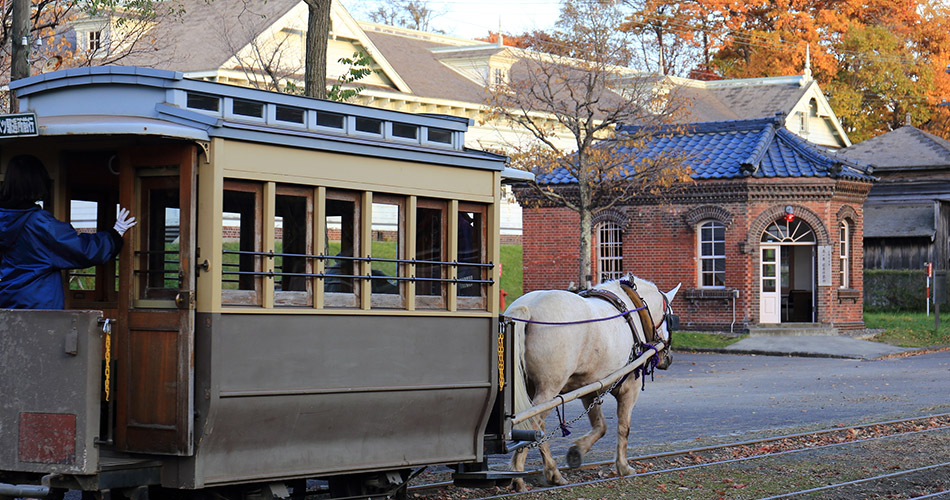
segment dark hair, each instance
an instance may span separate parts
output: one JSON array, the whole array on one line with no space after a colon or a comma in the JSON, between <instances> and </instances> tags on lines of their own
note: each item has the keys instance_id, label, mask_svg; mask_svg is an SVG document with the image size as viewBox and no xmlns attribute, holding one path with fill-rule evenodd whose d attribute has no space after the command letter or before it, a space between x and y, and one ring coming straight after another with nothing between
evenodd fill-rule
<instances>
[{"instance_id":1,"label":"dark hair","mask_svg":"<svg viewBox=\"0 0 950 500\"><path fill-rule=\"evenodd\" d=\"M44 200L48 198L51 186L51 180L45 167L39 159L31 155L16 155L9 162L4 177L4 181L0 190L0 203L6 206L26 204L31 204L39 200Z\"/></svg>"}]
</instances>

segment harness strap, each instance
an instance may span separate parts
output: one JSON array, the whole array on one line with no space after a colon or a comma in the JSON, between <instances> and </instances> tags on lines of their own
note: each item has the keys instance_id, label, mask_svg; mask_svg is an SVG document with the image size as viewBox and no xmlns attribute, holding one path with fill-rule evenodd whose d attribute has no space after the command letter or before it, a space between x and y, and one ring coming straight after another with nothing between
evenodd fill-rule
<instances>
[{"instance_id":1,"label":"harness strap","mask_svg":"<svg viewBox=\"0 0 950 500\"><path fill-rule=\"evenodd\" d=\"M636 328L631 313L632 311L627 309L626 303L619 297L615 294L607 290L594 288L582 291L578 294L585 298L598 298L606 301L615 307L622 315L633 333L635 342L635 347L643 344L647 342L643 335ZM642 303L638 305L634 304L641 315L645 312L641 309Z\"/></svg>"},{"instance_id":2,"label":"harness strap","mask_svg":"<svg viewBox=\"0 0 950 500\"><path fill-rule=\"evenodd\" d=\"M657 338L656 331L658 325L655 325L648 306L639 294L634 286L621 282L621 287L634 305L638 310L640 320L644 333L647 337L643 343L648 343L652 344L656 342Z\"/></svg>"}]
</instances>

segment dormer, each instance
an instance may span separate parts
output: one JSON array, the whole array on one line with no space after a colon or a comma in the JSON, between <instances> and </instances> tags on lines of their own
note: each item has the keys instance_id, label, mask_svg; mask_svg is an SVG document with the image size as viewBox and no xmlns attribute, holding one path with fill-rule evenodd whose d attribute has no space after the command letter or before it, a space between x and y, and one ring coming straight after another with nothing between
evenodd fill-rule
<instances>
[{"instance_id":1,"label":"dormer","mask_svg":"<svg viewBox=\"0 0 950 500\"><path fill-rule=\"evenodd\" d=\"M506 84L511 68L518 58L510 47L493 43L489 44L454 47L445 47L430 49L438 61L472 81L480 85L491 86Z\"/></svg>"},{"instance_id":2,"label":"dormer","mask_svg":"<svg viewBox=\"0 0 950 500\"><path fill-rule=\"evenodd\" d=\"M813 80L807 84L801 97L787 116L786 126L790 131L815 144L834 150L850 146L851 143L827 100Z\"/></svg>"}]
</instances>

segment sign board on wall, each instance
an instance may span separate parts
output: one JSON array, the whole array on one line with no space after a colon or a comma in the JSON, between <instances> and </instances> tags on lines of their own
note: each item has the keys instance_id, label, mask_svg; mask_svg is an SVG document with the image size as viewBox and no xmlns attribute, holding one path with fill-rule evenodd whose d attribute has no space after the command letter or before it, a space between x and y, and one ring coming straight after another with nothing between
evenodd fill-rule
<instances>
[{"instance_id":1,"label":"sign board on wall","mask_svg":"<svg viewBox=\"0 0 950 500\"><path fill-rule=\"evenodd\" d=\"M7 137L15 137L34 136L38 135L38 131L36 123L36 116L32 113L0 115L0 138Z\"/></svg>"},{"instance_id":2,"label":"sign board on wall","mask_svg":"<svg viewBox=\"0 0 950 500\"><path fill-rule=\"evenodd\" d=\"M818 286L832 286L832 247L826 245L824 246L818 246L818 267L817 271L818 277Z\"/></svg>"}]
</instances>

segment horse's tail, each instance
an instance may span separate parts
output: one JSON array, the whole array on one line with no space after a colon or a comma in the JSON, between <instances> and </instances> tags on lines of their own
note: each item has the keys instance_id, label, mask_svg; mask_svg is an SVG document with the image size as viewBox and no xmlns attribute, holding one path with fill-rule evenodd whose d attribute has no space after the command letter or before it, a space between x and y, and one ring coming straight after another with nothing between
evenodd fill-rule
<instances>
[{"instance_id":1,"label":"horse's tail","mask_svg":"<svg viewBox=\"0 0 950 500\"><path fill-rule=\"evenodd\" d=\"M512 382L514 394L514 412L517 414L531 407L532 403L527 391L525 360L525 341L527 321L531 319L530 309L522 304L507 309L505 315L520 321L514 321L513 355L515 368ZM528 429L539 428L534 417L515 425L519 429Z\"/></svg>"}]
</instances>

